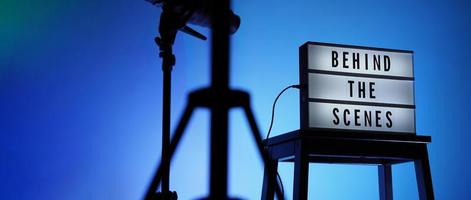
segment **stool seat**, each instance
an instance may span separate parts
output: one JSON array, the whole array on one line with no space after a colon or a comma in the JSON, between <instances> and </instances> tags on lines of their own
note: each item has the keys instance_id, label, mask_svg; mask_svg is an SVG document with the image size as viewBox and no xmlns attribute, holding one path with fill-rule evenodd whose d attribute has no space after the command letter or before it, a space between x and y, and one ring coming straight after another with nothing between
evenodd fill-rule
<instances>
[{"instance_id":1,"label":"stool seat","mask_svg":"<svg viewBox=\"0 0 471 200\"><path fill-rule=\"evenodd\" d=\"M391 165L399 163L410 162L414 162L419 192L419 196L421 200L434 199L427 149L427 143L431 143L431 137L412 134L361 132L343 132L320 130L296 130L291 132L279 135L265 140L264 143L271 157L272 174L269 174L269 169L265 169L262 197L262 199L273 199L278 162L295 162L294 178L293 199L307 199L308 171L308 163L333 163L356 164L378 164L380 195L380 199L385 200L392 200L392 184Z\"/></svg>"}]
</instances>

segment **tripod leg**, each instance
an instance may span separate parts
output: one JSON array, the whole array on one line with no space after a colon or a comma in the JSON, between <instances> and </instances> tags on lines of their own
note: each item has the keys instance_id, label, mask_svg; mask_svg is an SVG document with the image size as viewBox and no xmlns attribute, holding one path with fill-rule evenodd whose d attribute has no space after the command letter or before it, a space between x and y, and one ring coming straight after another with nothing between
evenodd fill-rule
<instances>
[{"instance_id":1,"label":"tripod leg","mask_svg":"<svg viewBox=\"0 0 471 200\"><path fill-rule=\"evenodd\" d=\"M158 188L163 176L163 169L166 168L170 168L170 162L172 158L178 144L183 135L185 129L193 112L195 108L195 107L192 102L189 102L182 116L176 129L173 137L171 140L168 152L167 158L169 158L164 161L164 163L160 163L160 164L156 173L148 189L144 199L147 200L151 200L155 194Z\"/></svg>"},{"instance_id":2,"label":"tripod leg","mask_svg":"<svg viewBox=\"0 0 471 200\"><path fill-rule=\"evenodd\" d=\"M270 161L272 160L264 147L260 134L260 132L258 128L253 114L248 102L245 102L243 106L244 111L248 120L251 130L252 130L252 134L256 142L259 151L262 156L264 163L264 164L268 170L269 175L270 174L274 174L276 173L273 168ZM283 194L281 192L281 188L279 184L277 182L275 190L277 197L279 200L283 200L284 198Z\"/></svg>"}]
</instances>

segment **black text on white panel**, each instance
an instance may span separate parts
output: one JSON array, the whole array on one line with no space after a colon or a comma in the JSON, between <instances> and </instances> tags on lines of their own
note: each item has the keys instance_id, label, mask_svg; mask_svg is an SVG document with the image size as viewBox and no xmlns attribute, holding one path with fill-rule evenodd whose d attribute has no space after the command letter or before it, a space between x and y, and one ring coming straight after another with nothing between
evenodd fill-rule
<instances>
[{"instance_id":1,"label":"black text on white panel","mask_svg":"<svg viewBox=\"0 0 471 200\"><path fill-rule=\"evenodd\" d=\"M415 133L415 113L414 90L413 57L413 51L387 49L313 42L308 42L300 47L300 81L303 88L301 92L301 129L333 129L337 130Z\"/></svg>"}]
</instances>

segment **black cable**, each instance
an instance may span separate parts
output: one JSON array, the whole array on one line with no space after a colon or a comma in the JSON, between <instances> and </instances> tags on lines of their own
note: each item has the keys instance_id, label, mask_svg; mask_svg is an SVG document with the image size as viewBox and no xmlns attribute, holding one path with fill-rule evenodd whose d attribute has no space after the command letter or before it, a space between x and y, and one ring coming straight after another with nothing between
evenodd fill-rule
<instances>
[{"instance_id":1,"label":"black cable","mask_svg":"<svg viewBox=\"0 0 471 200\"><path fill-rule=\"evenodd\" d=\"M283 183L281 179L281 177L277 171L277 177L281 186L281 192L284 198L284 196L285 196Z\"/></svg>"},{"instance_id":2,"label":"black cable","mask_svg":"<svg viewBox=\"0 0 471 200\"><path fill-rule=\"evenodd\" d=\"M267 139L269 138L272 128L274 120L274 115L276 104L280 96L287 90L291 88L295 88L299 89L301 88L300 85L291 85L285 88L279 93L274 102L272 108L271 120L268 132L266 138Z\"/></svg>"},{"instance_id":3,"label":"black cable","mask_svg":"<svg viewBox=\"0 0 471 200\"><path fill-rule=\"evenodd\" d=\"M271 120L269 129L267 133L266 139L268 139L270 135L273 125L274 119L274 115L276 104L280 96L287 90L291 88L295 88L299 89L302 87L299 85L290 85L282 90L276 97L274 102L272 108ZM276 175L278 180L281 186L282 192L281 190L283 197L284 195L284 188L281 177L277 170Z\"/></svg>"}]
</instances>

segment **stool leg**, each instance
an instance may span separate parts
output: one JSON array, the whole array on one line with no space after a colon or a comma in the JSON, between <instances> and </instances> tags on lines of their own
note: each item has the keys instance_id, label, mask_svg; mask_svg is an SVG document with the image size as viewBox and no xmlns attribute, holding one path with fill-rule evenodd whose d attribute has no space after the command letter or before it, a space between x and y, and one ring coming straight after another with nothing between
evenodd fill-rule
<instances>
[{"instance_id":1,"label":"stool leg","mask_svg":"<svg viewBox=\"0 0 471 200\"><path fill-rule=\"evenodd\" d=\"M308 184L309 166L308 153L307 155L306 150L303 146L301 141L299 141L296 146L297 146L295 151L294 176L294 177L293 200L307 200L308 194Z\"/></svg>"},{"instance_id":2,"label":"stool leg","mask_svg":"<svg viewBox=\"0 0 471 200\"><path fill-rule=\"evenodd\" d=\"M424 144L420 151L421 152L420 159L415 160L414 162L418 187L419 195L420 200L434 200L434 196L433 189L432 180L429 162L428 155L428 153L426 145Z\"/></svg>"},{"instance_id":3,"label":"stool leg","mask_svg":"<svg viewBox=\"0 0 471 200\"><path fill-rule=\"evenodd\" d=\"M273 200L274 198L276 183L276 177L278 165L278 160L272 160L271 159L270 164L272 168L272 170L271 172L269 166L265 166L264 171L264 176L262 194L262 200Z\"/></svg>"},{"instance_id":4,"label":"stool leg","mask_svg":"<svg viewBox=\"0 0 471 200\"><path fill-rule=\"evenodd\" d=\"M392 200L393 198L392 173L391 164L381 164L378 166L379 186L380 200Z\"/></svg>"}]
</instances>

